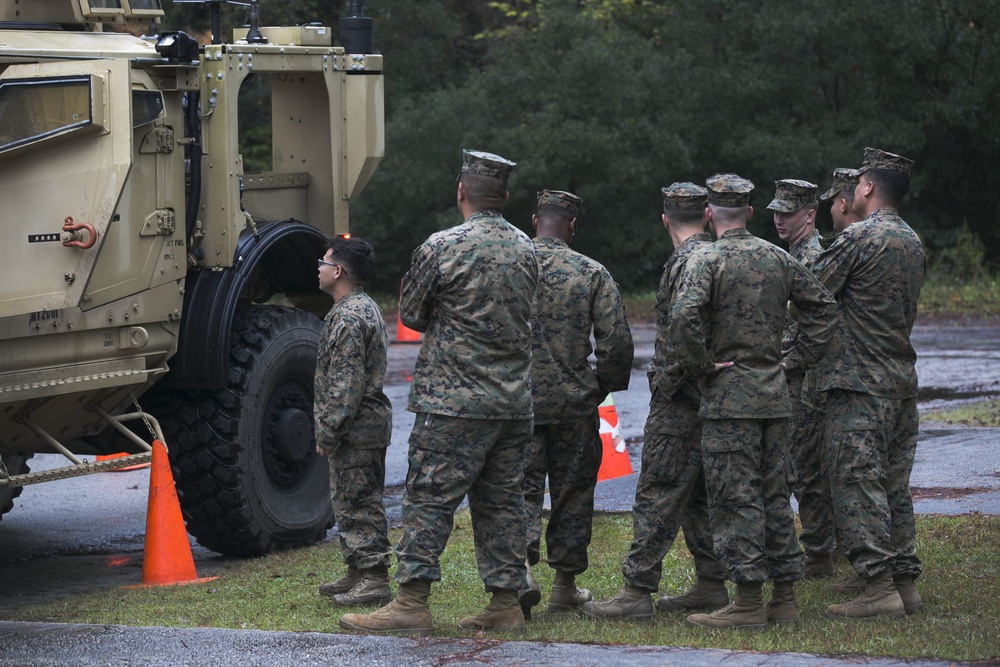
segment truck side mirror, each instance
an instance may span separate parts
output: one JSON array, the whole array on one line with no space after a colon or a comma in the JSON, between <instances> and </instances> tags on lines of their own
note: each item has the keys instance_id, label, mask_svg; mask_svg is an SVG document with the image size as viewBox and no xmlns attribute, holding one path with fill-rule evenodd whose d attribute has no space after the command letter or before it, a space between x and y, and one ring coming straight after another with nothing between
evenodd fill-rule
<instances>
[{"instance_id":1,"label":"truck side mirror","mask_svg":"<svg viewBox=\"0 0 1000 667\"><path fill-rule=\"evenodd\" d=\"M162 56L172 62L189 62L197 60L199 47L197 40L181 31L168 31L162 33L155 46L156 51Z\"/></svg>"}]
</instances>

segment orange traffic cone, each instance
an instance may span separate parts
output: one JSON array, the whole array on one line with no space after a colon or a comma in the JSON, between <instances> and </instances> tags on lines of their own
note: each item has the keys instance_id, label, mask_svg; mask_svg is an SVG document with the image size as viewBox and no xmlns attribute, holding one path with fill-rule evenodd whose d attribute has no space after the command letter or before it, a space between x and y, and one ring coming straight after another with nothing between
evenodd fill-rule
<instances>
[{"instance_id":1,"label":"orange traffic cone","mask_svg":"<svg viewBox=\"0 0 1000 667\"><path fill-rule=\"evenodd\" d=\"M621 434L618 417L610 393L599 407L600 427L600 435L602 442L602 459L598 474L598 481L629 475L634 472L626 449L626 444Z\"/></svg>"},{"instance_id":2,"label":"orange traffic cone","mask_svg":"<svg viewBox=\"0 0 1000 667\"><path fill-rule=\"evenodd\" d=\"M198 578L173 479L165 446L158 439L152 442L152 454L144 551L143 573L141 586L150 586L197 583L213 580L217 577Z\"/></svg>"},{"instance_id":3,"label":"orange traffic cone","mask_svg":"<svg viewBox=\"0 0 1000 667\"><path fill-rule=\"evenodd\" d=\"M104 472L122 472L135 470L150 467L151 463L142 463L134 465L110 470ZM129 455L124 452L105 455L96 455L96 461L113 460L111 459L122 458Z\"/></svg>"}]
</instances>

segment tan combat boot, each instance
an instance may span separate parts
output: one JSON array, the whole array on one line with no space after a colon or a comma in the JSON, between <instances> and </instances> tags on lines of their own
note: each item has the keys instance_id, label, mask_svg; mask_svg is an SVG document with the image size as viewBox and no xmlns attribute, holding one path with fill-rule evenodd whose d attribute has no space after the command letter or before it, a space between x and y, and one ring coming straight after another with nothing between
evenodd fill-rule
<instances>
[{"instance_id":1,"label":"tan combat boot","mask_svg":"<svg viewBox=\"0 0 1000 667\"><path fill-rule=\"evenodd\" d=\"M710 629L762 630L767 628L768 622L767 610L763 604L762 583L749 583L737 585L737 593L730 605L709 614L694 614L687 617L686 621L688 625Z\"/></svg>"},{"instance_id":2,"label":"tan combat boot","mask_svg":"<svg viewBox=\"0 0 1000 667\"><path fill-rule=\"evenodd\" d=\"M549 613L563 613L577 610L586 602L593 600L593 596L589 590L576 587L574 575L556 571L553 584L550 593L550 599L547 609Z\"/></svg>"},{"instance_id":3,"label":"tan combat boot","mask_svg":"<svg viewBox=\"0 0 1000 667\"><path fill-rule=\"evenodd\" d=\"M831 577L834 573L834 565L832 556L829 554L807 554L805 559L804 572L804 577L808 579Z\"/></svg>"},{"instance_id":4,"label":"tan combat boot","mask_svg":"<svg viewBox=\"0 0 1000 667\"><path fill-rule=\"evenodd\" d=\"M458 624L463 630L523 631L525 627L525 621L518 598L518 591L510 590L495 590L489 603L482 613L472 616L462 618Z\"/></svg>"},{"instance_id":5,"label":"tan combat boot","mask_svg":"<svg viewBox=\"0 0 1000 667\"><path fill-rule=\"evenodd\" d=\"M880 616L899 617L905 616L905 610L903 602L893 581L890 569L886 568L877 574L869 578L864 593L859 597L841 604L828 605L825 612L828 617L841 619L852 618L872 618Z\"/></svg>"},{"instance_id":6,"label":"tan combat boot","mask_svg":"<svg viewBox=\"0 0 1000 667\"><path fill-rule=\"evenodd\" d=\"M433 621L428 604L430 589L430 581L414 581L399 585L396 598L380 609L370 614L344 614L339 623L343 629L380 634L394 634L426 636L433 632Z\"/></svg>"},{"instance_id":7,"label":"tan combat boot","mask_svg":"<svg viewBox=\"0 0 1000 667\"><path fill-rule=\"evenodd\" d=\"M655 604L661 610L666 612L689 611L712 611L720 609L729 604L729 597L724 580L699 577L691 589L680 595L667 595L660 597Z\"/></svg>"},{"instance_id":8,"label":"tan combat boot","mask_svg":"<svg viewBox=\"0 0 1000 667\"><path fill-rule=\"evenodd\" d=\"M867 577L857 573L854 573L833 583L830 587L836 593L844 597L848 597L855 596L863 592L867 585Z\"/></svg>"},{"instance_id":9,"label":"tan combat boot","mask_svg":"<svg viewBox=\"0 0 1000 667\"><path fill-rule=\"evenodd\" d=\"M373 605L382 606L391 600L392 596L387 568L383 566L363 570L359 581L347 592L334 595L329 599L334 606Z\"/></svg>"},{"instance_id":10,"label":"tan combat boot","mask_svg":"<svg viewBox=\"0 0 1000 667\"><path fill-rule=\"evenodd\" d=\"M531 571L531 566L526 562L526 574L527 588L522 590L518 591L518 600L523 616L525 620L531 620L531 609L539 603L541 599L541 591Z\"/></svg>"},{"instance_id":11,"label":"tan combat boot","mask_svg":"<svg viewBox=\"0 0 1000 667\"><path fill-rule=\"evenodd\" d=\"M654 611L649 591L636 588L627 584L610 600L602 602L587 601L580 608L580 612L583 616L597 620L653 620Z\"/></svg>"},{"instance_id":12,"label":"tan combat boot","mask_svg":"<svg viewBox=\"0 0 1000 667\"><path fill-rule=\"evenodd\" d=\"M794 596L794 584L790 581L781 582L775 581L773 589L772 597L767 606L767 619L769 623L788 624L796 623L799 618Z\"/></svg>"},{"instance_id":13,"label":"tan combat boot","mask_svg":"<svg viewBox=\"0 0 1000 667\"><path fill-rule=\"evenodd\" d=\"M336 594L345 593L351 590L360 580L361 575L359 570L349 565L347 572L338 580L334 582L321 584L319 588L319 593L324 596L331 597Z\"/></svg>"},{"instance_id":14,"label":"tan combat boot","mask_svg":"<svg viewBox=\"0 0 1000 667\"><path fill-rule=\"evenodd\" d=\"M909 574L900 574L893 577L895 587L903 602L905 612L908 616L923 611L924 606L921 597L914 584L914 577Z\"/></svg>"}]
</instances>

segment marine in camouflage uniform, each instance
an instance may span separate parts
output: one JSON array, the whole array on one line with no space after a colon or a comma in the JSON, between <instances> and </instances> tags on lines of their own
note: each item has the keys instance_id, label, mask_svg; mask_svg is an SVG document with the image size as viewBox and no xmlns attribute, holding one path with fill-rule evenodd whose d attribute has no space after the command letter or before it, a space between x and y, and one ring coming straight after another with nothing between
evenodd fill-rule
<instances>
[{"instance_id":1,"label":"marine in camouflage uniform","mask_svg":"<svg viewBox=\"0 0 1000 667\"><path fill-rule=\"evenodd\" d=\"M787 419L792 413L784 373L812 365L822 354L835 325L836 307L833 298L808 270L781 249L750 234L744 227L753 210L747 203L754 184L732 173L708 178L709 220L719 240L695 253L687 263L670 316L668 361L658 388L671 397L688 379L703 383L699 414L702 419L702 447L716 553L738 588L731 605L710 614L689 615L689 624L714 628L761 628L772 622L797 621L792 583L802 577L802 556L797 542L789 497L790 469L786 438ZM799 310L799 333L795 345L783 355L781 345L787 301ZM768 579L776 583L770 608L763 607L762 584Z\"/></svg>"},{"instance_id":2,"label":"marine in camouflage uniform","mask_svg":"<svg viewBox=\"0 0 1000 667\"><path fill-rule=\"evenodd\" d=\"M914 548L915 530L909 479L915 455L918 428L916 356L910 341L925 269L925 255L919 237L900 217L896 209L908 189L912 160L877 149L866 148L863 166L854 173L860 179L854 193L854 211L866 219L848 226L819 258L815 271L837 299L843 324L817 372L819 390L827 391L827 455L831 465L835 514L848 557L866 591L855 602L828 607L827 612L835 616L862 617L880 615L896 616L917 611L922 604L913 582L922 570Z\"/></svg>"},{"instance_id":3,"label":"marine in camouflage uniform","mask_svg":"<svg viewBox=\"0 0 1000 667\"><path fill-rule=\"evenodd\" d=\"M647 618L654 614L649 594L657 591L661 579L663 559L671 547L679 527L683 528L686 544L693 556L698 580L692 590L677 596L665 596L656 603L665 611L724 607L729 601L725 587L726 571L715 557L701 453L701 429L698 414L701 395L696 382L686 380L673 395L666 395L659 387L667 361L668 335L670 311L684 266L691 255L713 241L706 230L707 189L689 182L679 182L663 189L663 224L676 248L665 264L657 292L654 355L647 373L651 394L648 417L645 423L641 465L632 513L633 540L621 568L626 585L609 601L584 605L583 614L594 619Z\"/></svg>"},{"instance_id":4,"label":"marine in camouflage uniform","mask_svg":"<svg viewBox=\"0 0 1000 667\"><path fill-rule=\"evenodd\" d=\"M524 497L528 519L528 561L531 566L540 560L541 525L546 475L551 499L551 512L545 535L548 565L557 572L548 607L549 612L570 611L591 598L589 591L575 587L575 576L587 570L594 508L594 492L602 456L598 407L609 393L628 389L634 351L632 338L620 293L609 272L599 263L569 248L568 243L575 233L581 199L570 192L544 190L538 193L536 214L531 219L536 232L534 243L540 271L531 317L532 347L531 376L534 419L533 433L525 453ZM522 594L522 609L531 607ZM594 353L596 368L587 360Z\"/></svg>"},{"instance_id":5,"label":"marine in camouflage uniform","mask_svg":"<svg viewBox=\"0 0 1000 667\"><path fill-rule=\"evenodd\" d=\"M349 571L340 581L320 586L320 593L330 596L334 604L384 603L391 597L387 569L390 564L387 518L383 504L385 458L391 435L391 405L383 390L386 367L387 333L381 310L364 291L362 284L372 268L374 255L370 245L358 237L331 239L329 249L319 264L319 287L334 298L334 304L326 317L318 351L314 390L314 414L317 451L329 458L331 497L337 523L341 550Z\"/></svg>"},{"instance_id":6,"label":"marine in camouflage uniform","mask_svg":"<svg viewBox=\"0 0 1000 667\"><path fill-rule=\"evenodd\" d=\"M460 627L471 629L508 629L525 626L516 591L526 588L526 522L522 489L524 447L532 433L532 405L529 381L531 338L529 319L539 270L531 239L504 219L501 212L507 200L507 180L514 163L491 153L465 150L456 201L465 222L432 235L414 251L401 291L400 317L404 325L425 334L414 371L407 409L417 414L409 441L408 470L403 505L403 533L395 549L398 562L395 578L400 584L396 599L372 615L344 615L341 627L365 631L422 634L434 627L427 603L431 582L441 579L439 560L452 530L454 512L467 494L469 501L479 574L493 598L485 613L460 620Z\"/></svg>"},{"instance_id":7,"label":"marine in camouflage uniform","mask_svg":"<svg viewBox=\"0 0 1000 667\"><path fill-rule=\"evenodd\" d=\"M830 211L834 233L839 234L849 225L861 220L862 216L857 215L853 210L854 190L858 182L858 177L853 174L856 170L848 168L836 168L833 173L832 187L820 196L820 200L832 202ZM832 240L823 239L822 248L828 248Z\"/></svg>"},{"instance_id":8,"label":"marine in camouflage uniform","mask_svg":"<svg viewBox=\"0 0 1000 667\"><path fill-rule=\"evenodd\" d=\"M832 551L835 545L835 522L833 514L828 471L823 459L824 405L825 394L814 390L814 378L812 370L786 373L793 414L789 421L788 443L793 465L793 481L791 489L797 500L802 529L798 538L806 554L804 573L806 577L827 576L833 573ZM774 223L780 239L789 244L789 254L811 271L822 250L819 231L814 227L818 205L816 194L818 186L807 181L792 179L776 180L776 195L767 208L774 212ZM790 306L783 341L783 349L791 349L797 335L796 310Z\"/></svg>"}]
</instances>

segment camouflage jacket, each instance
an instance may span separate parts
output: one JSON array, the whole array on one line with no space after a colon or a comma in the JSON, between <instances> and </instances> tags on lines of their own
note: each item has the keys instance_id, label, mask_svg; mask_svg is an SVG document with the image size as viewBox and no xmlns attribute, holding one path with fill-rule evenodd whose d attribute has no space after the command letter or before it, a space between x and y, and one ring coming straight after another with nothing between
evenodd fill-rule
<instances>
[{"instance_id":1,"label":"camouflage jacket","mask_svg":"<svg viewBox=\"0 0 1000 667\"><path fill-rule=\"evenodd\" d=\"M911 398L917 396L916 354L910 342L910 334L916 317L919 293L923 282L926 258L918 235L899 217L895 208L882 208L872 213L868 218L847 227L821 255L815 270L817 276L836 297L843 324L838 330L826 357L817 369L818 389L823 390L838 388L892 398Z\"/></svg>"},{"instance_id":2,"label":"camouflage jacket","mask_svg":"<svg viewBox=\"0 0 1000 667\"><path fill-rule=\"evenodd\" d=\"M529 379L531 337L529 318L539 271L532 242L526 235L506 221L498 211L481 211L470 216L463 224L433 234L415 250L401 289L400 317L404 325L425 334L417 360L407 406L410 411L482 419L525 419L533 416Z\"/></svg>"},{"instance_id":3,"label":"camouflage jacket","mask_svg":"<svg viewBox=\"0 0 1000 667\"><path fill-rule=\"evenodd\" d=\"M836 307L833 297L813 275L785 251L750 234L746 229L732 229L694 254L686 264L671 314L667 368L661 385L670 396L686 378L704 379L700 413L701 418L775 418L791 416L791 407L781 361L792 370L812 364L822 355L836 323ZM798 308L800 333L795 345L782 357L781 345L784 320L788 300ZM735 366L714 373L714 362L735 361Z\"/></svg>"},{"instance_id":4,"label":"camouflage jacket","mask_svg":"<svg viewBox=\"0 0 1000 667\"><path fill-rule=\"evenodd\" d=\"M812 270L823 250L820 242L822 238L818 230L814 229L812 233L799 240L789 248L789 254L808 269ZM791 348L795 341L797 334L797 312L793 305L789 304L783 341L783 349L787 350Z\"/></svg>"},{"instance_id":5,"label":"camouflage jacket","mask_svg":"<svg viewBox=\"0 0 1000 667\"><path fill-rule=\"evenodd\" d=\"M360 287L335 303L327 315L319 346L314 384L314 414L317 444L330 454L344 444L364 449L387 447L391 436L391 403L382 390L386 369L387 335L384 321L380 308Z\"/></svg>"},{"instance_id":6,"label":"camouflage jacket","mask_svg":"<svg viewBox=\"0 0 1000 667\"><path fill-rule=\"evenodd\" d=\"M789 250L789 254L807 268L812 268L816 262L823 249L820 244L821 238L820 232L814 229L812 233L797 241Z\"/></svg>"},{"instance_id":7,"label":"camouflage jacket","mask_svg":"<svg viewBox=\"0 0 1000 667\"><path fill-rule=\"evenodd\" d=\"M673 398L659 388L667 364L668 340L671 307L675 299L681 276L687 260L698 250L712 243L711 235L706 232L693 235L684 241L671 255L665 264L657 292L656 305L656 329L653 358L647 371L651 396L645 431L651 434L681 434L689 432L691 427L688 411L672 409ZM701 398L701 392L696 383L688 377L678 389L698 403Z\"/></svg>"},{"instance_id":8,"label":"camouflage jacket","mask_svg":"<svg viewBox=\"0 0 1000 667\"><path fill-rule=\"evenodd\" d=\"M538 281L531 317L532 347L531 371L534 423L541 424L567 422L591 415L610 392L628 389L634 351L632 337L619 291L609 272L599 263L571 249L563 241L548 237L533 239L539 267ZM595 369L587 359L593 351L596 361ZM593 330L595 345L590 344Z\"/></svg>"}]
</instances>

